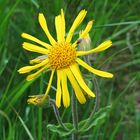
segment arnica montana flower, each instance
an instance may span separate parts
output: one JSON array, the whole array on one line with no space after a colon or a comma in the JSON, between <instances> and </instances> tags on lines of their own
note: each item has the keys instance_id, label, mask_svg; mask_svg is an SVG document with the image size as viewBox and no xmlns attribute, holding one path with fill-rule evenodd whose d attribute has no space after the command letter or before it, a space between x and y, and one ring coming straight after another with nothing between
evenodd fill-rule
<instances>
[{"instance_id":1,"label":"arnica montana flower","mask_svg":"<svg viewBox=\"0 0 140 140\"><path fill-rule=\"evenodd\" d=\"M22 33L22 37L31 41L35 42L36 44L29 43L25 42L23 43L23 47L24 49L29 51L38 53L43 55L36 58L32 60L30 60L30 66L26 66L19 69L18 72L22 74L31 72L32 71L36 69L38 70L34 73L28 75L26 79L29 81L35 78L41 74L41 73L47 69L51 69L51 74L47 89L45 93L43 99L41 96L42 102L43 100L44 102L47 97L52 84L53 78L55 71L57 74L57 84L56 99L56 103L57 107L61 107L61 98L65 107L69 107L70 103L70 95L68 90L67 81L68 80L69 80L74 90L76 96L79 102L82 104L86 102L85 94L86 94L91 97L95 97L95 94L89 89L84 80L80 71L79 66L80 65L89 71L99 76L108 78L112 78L114 76L110 73L95 69L90 66L81 59L79 57L81 56L99 52L103 51L109 48L112 44L111 40L106 41L101 44L96 48L90 50L84 51L77 51L78 41L81 37L82 38L86 37L91 29L93 22L94 21L89 21L87 25L80 35L77 39L77 40L73 42L71 41L75 31L77 27L81 24L85 17L88 11L82 10L80 12L74 21L68 33L66 35L66 29L64 13L62 9L61 10L61 14L55 17L55 24L57 36L57 40L54 39L50 33L48 29L47 22L43 14L41 12L39 15L38 19L41 27L45 33L49 40L50 44L48 44L26 33ZM32 99L28 99L29 103L32 103ZM33 100L34 104L36 103Z\"/></svg>"}]
</instances>

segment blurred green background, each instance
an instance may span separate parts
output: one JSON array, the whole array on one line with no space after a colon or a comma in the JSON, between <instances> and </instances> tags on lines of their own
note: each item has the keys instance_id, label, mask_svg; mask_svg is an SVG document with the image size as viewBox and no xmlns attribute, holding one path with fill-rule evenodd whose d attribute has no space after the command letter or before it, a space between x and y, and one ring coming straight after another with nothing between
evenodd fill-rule
<instances>
[{"instance_id":1,"label":"blurred green background","mask_svg":"<svg viewBox=\"0 0 140 140\"><path fill-rule=\"evenodd\" d=\"M54 22L54 17L60 13L60 9L63 8L65 12L66 20L66 25L67 33L76 16L81 9L86 9L88 13L82 25L76 30L78 31L86 26L88 21L94 19L95 21L94 26L90 32L90 36L92 41L92 49L100 43L108 39L113 40L113 46L104 52L92 55L90 60L93 67L111 72L115 75L113 79L107 79L96 76L100 90L100 101L99 106L104 107L111 104L112 106L111 110L104 124L98 125L98 127L90 129L89 131L81 135L79 139L88 140L140 140L140 1L136 0L57 0L0 0L0 140L47 140L71 139L71 136L65 137L61 137L57 134L52 132L47 129L47 124L57 124L56 118L55 118L52 107L50 107L43 109L27 104L27 99L29 95L41 94L45 91L50 74L49 72L41 75L38 79L32 82L25 82L25 75L18 75L17 70L21 67L28 64L29 59L34 58L36 54L28 52L22 49L21 45L24 40L20 36L22 32L26 32L35 36L45 41L48 41L44 33L41 29L38 22L38 13L41 12L46 16L50 31L55 38L56 36ZM90 100L84 105L78 105L79 120L87 118L94 106L94 100ZM72 122L70 107L67 109L61 106L60 112L64 122ZM89 87L95 91L95 86L92 80L93 75L89 73L84 69L80 68ZM53 82L53 87L50 92L50 97L55 98L56 79Z\"/></svg>"}]
</instances>

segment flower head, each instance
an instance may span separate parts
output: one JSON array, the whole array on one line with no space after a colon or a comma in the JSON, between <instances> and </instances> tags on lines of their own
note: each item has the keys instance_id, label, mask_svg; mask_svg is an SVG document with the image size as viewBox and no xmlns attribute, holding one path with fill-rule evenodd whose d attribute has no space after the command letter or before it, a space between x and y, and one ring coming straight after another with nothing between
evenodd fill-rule
<instances>
[{"instance_id":1,"label":"flower head","mask_svg":"<svg viewBox=\"0 0 140 140\"><path fill-rule=\"evenodd\" d=\"M106 41L101 44L96 48L90 50L84 51L77 51L77 48L79 39L82 39L88 36L88 34L91 29L93 22L94 21L89 21L87 25L83 31L80 34L79 38L74 42L71 41L74 33L77 27L81 24L85 17L88 11L82 10L80 12L74 21L66 37L65 20L64 13L62 9L61 10L61 14L55 17L55 24L57 36L57 40L54 39L50 33L48 29L47 22L43 14L41 13L40 13L38 18L41 27L50 41L50 44L47 43L40 40L33 36L23 32L22 37L24 38L32 41L37 44L34 44L26 42L23 43L23 48L29 51L39 53L43 55L32 60L31 59L29 63L33 65L23 67L18 70L18 72L22 74L32 72L30 71L37 70L35 73L31 74L28 75L26 79L29 81L35 78L41 74L41 73L47 69L51 69L52 70L50 78L47 89L44 95L43 99L47 98L52 82L55 71L57 74L57 82L56 103L57 107L61 107L61 99L62 99L64 106L67 107L70 105L70 97L67 85L67 80L69 80L75 92L75 94L78 100L81 104L85 103L86 101L85 95L82 93L84 92L88 95L95 98L95 94L89 89L84 80L80 71L79 66L80 65L82 66L89 71L99 76L108 78L112 78L114 76L110 73L95 69L90 66L81 59L79 57L81 56L99 52L103 51L110 47L112 44L111 40ZM38 104L38 98L34 97L28 100L29 103L33 103ZM39 103L41 102L39 97Z\"/></svg>"}]
</instances>

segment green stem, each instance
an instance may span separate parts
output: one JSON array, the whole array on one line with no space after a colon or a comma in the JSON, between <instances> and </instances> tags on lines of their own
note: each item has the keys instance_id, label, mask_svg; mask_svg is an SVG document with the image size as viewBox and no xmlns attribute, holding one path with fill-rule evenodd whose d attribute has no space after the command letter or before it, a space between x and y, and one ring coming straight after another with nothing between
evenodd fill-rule
<instances>
[{"instance_id":1,"label":"green stem","mask_svg":"<svg viewBox=\"0 0 140 140\"><path fill-rule=\"evenodd\" d=\"M72 140L78 140L78 116L77 105L77 101L75 97L73 90L72 92L72 113L73 125L76 131L76 133L73 133L72 136Z\"/></svg>"},{"instance_id":2,"label":"green stem","mask_svg":"<svg viewBox=\"0 0 140 140\"><path fill-rule=\"evenodd\" d=\"M82 129L88 127L88 126L90 123L95 113L99 107L99 98L100 100L99 96L99 92L97 92L98 90L97 91L98 87L97 89L98 85L97 87L98 84L96 79L94 77L94 83L96 86L95 85L96 89L95 87L96 95L95 104L93 110L90 115L87 121L82 128Z\"/></svg>"},{"instance_id":3,"label":"green stem","mask_svg":"<svg viewBox=\"0 0 140 140\"><path fill-rule=\"evenodd\" d=\"M78 140L78 135L74 133L72 135L72 140Z\"/></svg>"},{"instance_id":4,"label":"green stem","mask_svg":"<svg viewBox=\"0 0 140 140\"><path fill-rule=\"evenodd\" d=\"M87 127L88 127L88 126L90 123L95 113L99 107L100 101L100 94L98 82L96 78L94 77L96 76L92 76L92 80L95 86L95 94L96 92L95 104L93 108L93 110L90 114L89 118L88 119L82 128L83 129ZM87 61L88 64L91 65L90 61L90 57L89 57L86 59L87 58L83 58L87 60L84 61Z\"/></svg>"},{"instance_id":5,"label":"green stem","mask_svg":"<svg viewBox=\"0 0 140 140\"><path fill-rule=\"evenodd\" d=\"M55 116L60 126L61 125L62 126L64 130L69 131L69 130L63 123L60 116L59 111L54 100L50 98L50 103L52 104Z\"/></svg>"}]
</instances>

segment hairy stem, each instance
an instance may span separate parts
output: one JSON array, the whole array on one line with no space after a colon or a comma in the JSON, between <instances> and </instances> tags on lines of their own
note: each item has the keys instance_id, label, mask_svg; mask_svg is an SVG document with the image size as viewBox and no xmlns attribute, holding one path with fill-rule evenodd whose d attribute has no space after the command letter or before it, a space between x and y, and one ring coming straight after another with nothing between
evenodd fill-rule
<instances>
[{"instance_id":1,"label":"hairy stem","mask_svg":"<svg viewBox=\"0 0 140 140\"><path fill-rule=\"evenodd\" d=\"M76 131L76 133L73 133L72 136L72 140L78 140L78 133L77 135L78 131L78 116L77 105L77 101L75 97L73 90L72 93L72 113L73 125Z\"/></svg>"},{"instance_id":2,"label":"hairy stem","mask_svg":"<svg viewBox=\"0 0 140 140\"><path fill-rule=\"evenodd\" d=\"M99 107L100 101L100 92L98 82L96 78L94 77L96 76L92 76L92 80L95 86L95 92L96 96L95 100L95 104L93 108L93 110L90 114L88 119L82 128L83 129L87 127L90 123L95 113ZM86 62L90 65L91 65L90 61L90 57L86 58L88 59L84 58Z\"/></svg>"},{"instance_id":3,"label":"hairy stem","mask_svg":"<svg viewBox=\"0 0 140 140\"><path fill-rule=\"evenodd\" d=\"M52 99L50 99L50 103L52 104L55 116L58 122L63 128L64 130L69 131L68 127L67 129L66 127L63 123L60 116L59 111L54 100Z\"/></svg>"}]
</instances>

